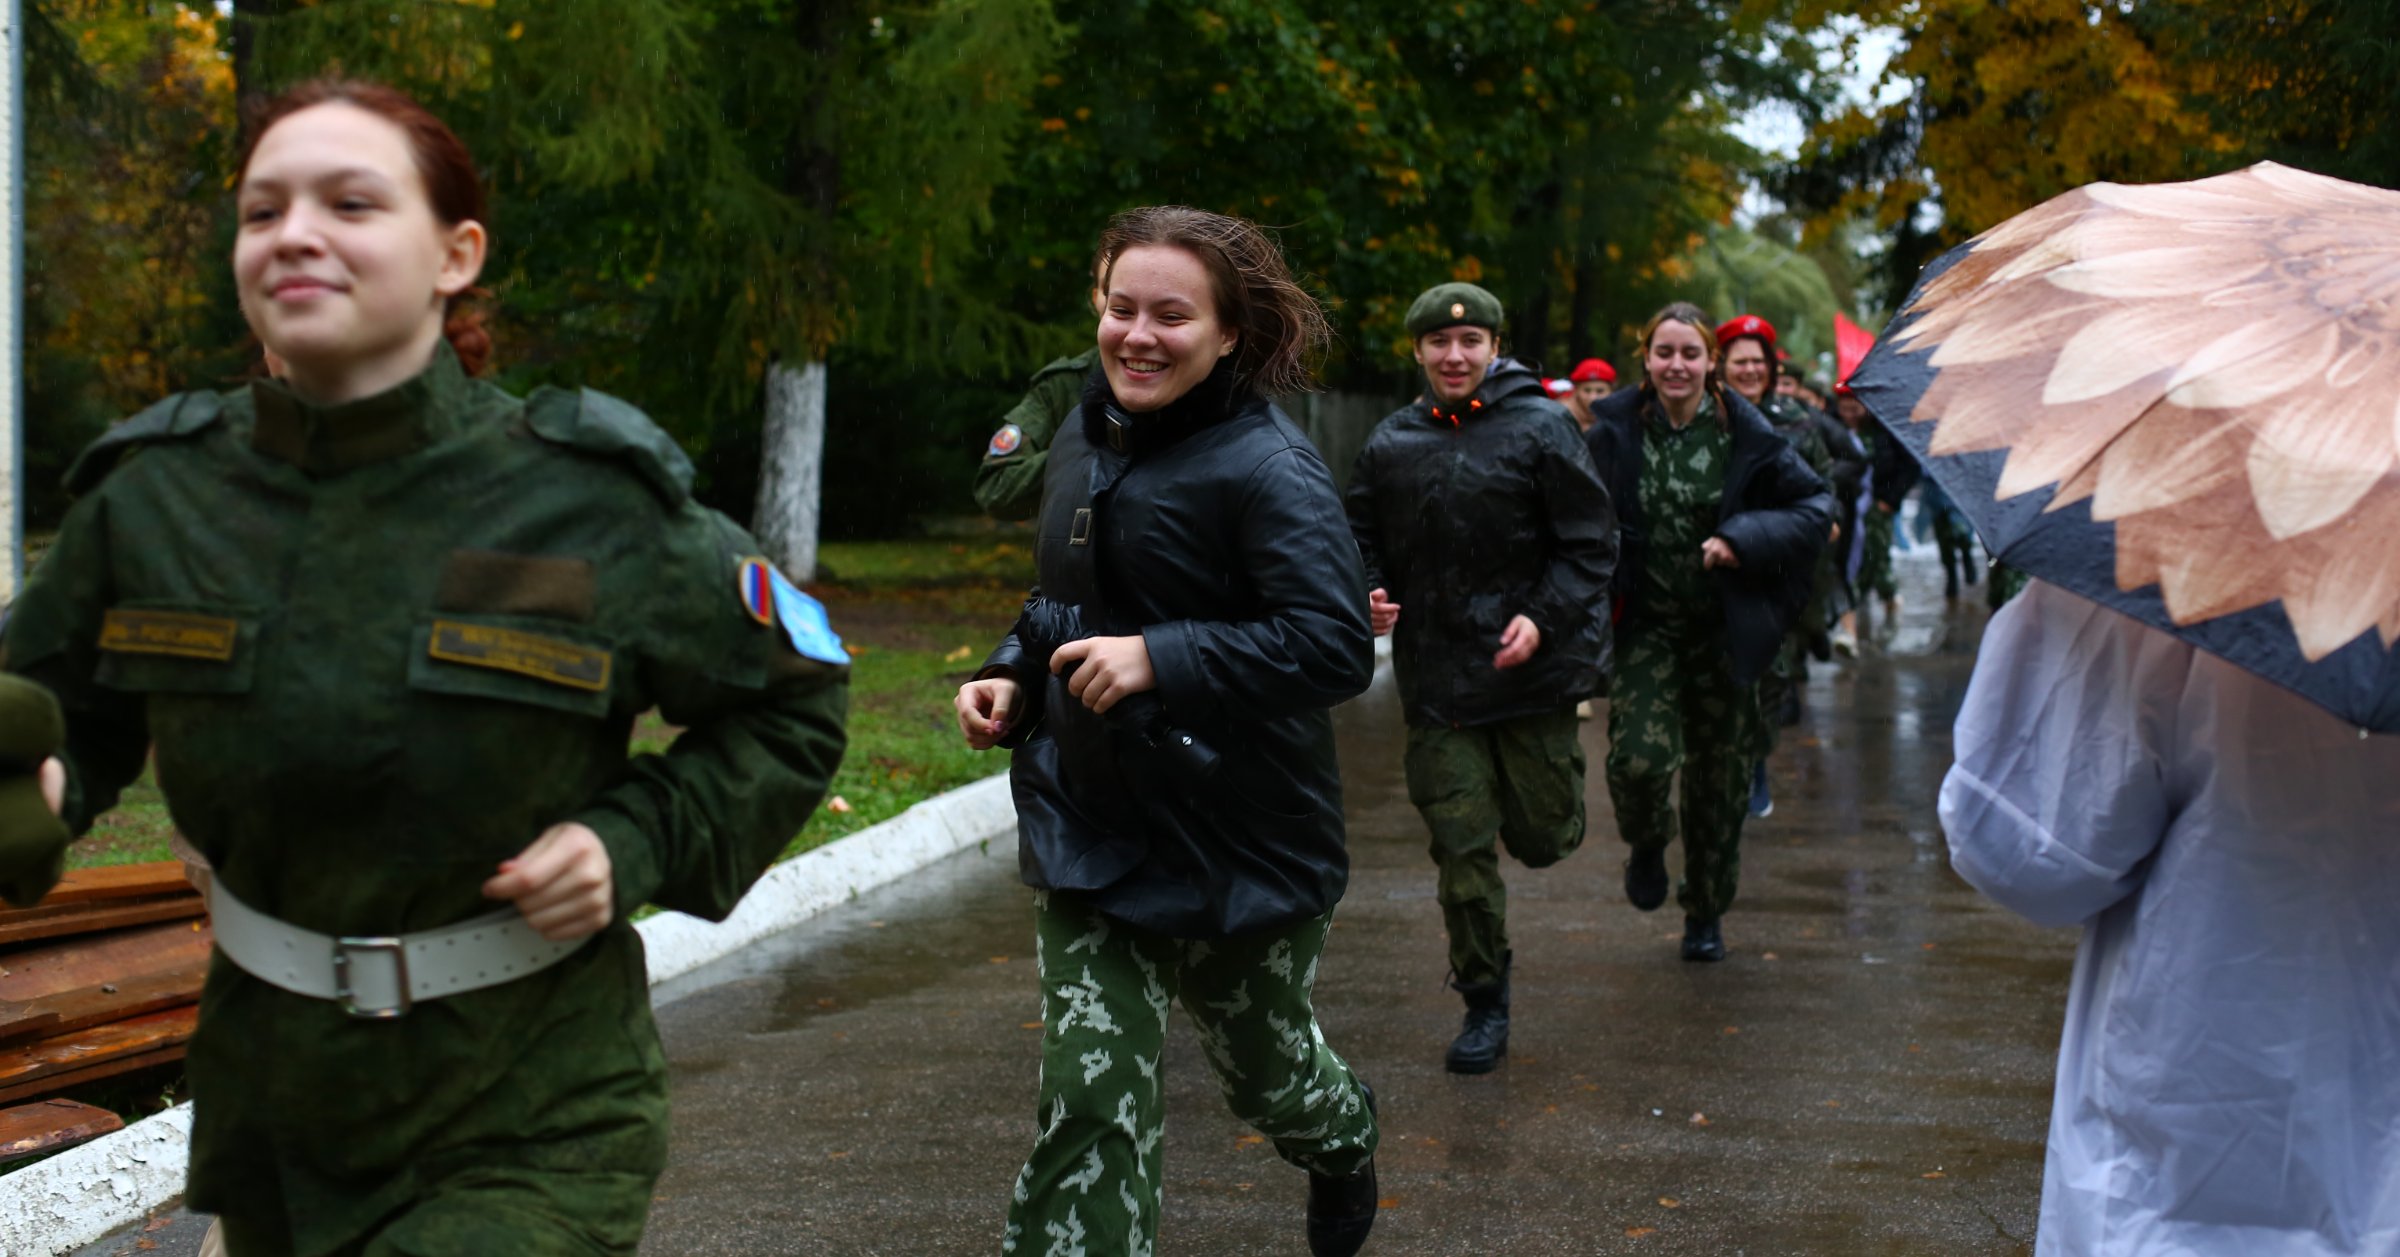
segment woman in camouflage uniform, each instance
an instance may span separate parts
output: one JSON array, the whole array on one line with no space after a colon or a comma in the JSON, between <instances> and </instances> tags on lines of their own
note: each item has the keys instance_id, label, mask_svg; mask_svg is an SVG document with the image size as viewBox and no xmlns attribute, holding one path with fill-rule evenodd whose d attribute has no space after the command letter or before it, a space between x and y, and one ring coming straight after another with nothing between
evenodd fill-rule
<instances>
[{"instance_id":1,"label":"woman in camouflage uniform","mask_svg":"<svg viewBox=\"0 0 2400 1257\"><path fill-rule=\"evenodd\" d=\"M186 1069L195 1101L188 1202L219 1217L232 1255L633 1254L666 1153L666 1074L631 912L646 902L722 918L819 801L843 750L847 663L816 605L762 562L744 531L690 499L690 463L638 410L597 393L542 390L523 400L475 378L491 345L464 304L485 259L484 206L471 159L449 129L402 94L370 85L316 82L276 100L257 121L239 180L234 277L249 324L286 378L168 399L105 435L68 474L78 500L0 634L0 666L46 688L63 710L63 750L45 772L64 823L31 845L0 834L0 887L36 893L55 876L57 849L111 806L151 756L176 825L211 862L216 948ZM686 730L666 754L627 757L633 720L652 706Z\"/></svg>"},{"instance_id":2,"label":"woman in camouflage uniform","mask_svg":"<svg viewBox=\"0 0 2400 1257\"><path fill-rule=\"evenodd\" d=\"M1697 961L1720 961L1725 953L1719 921L1735 896L1746 790L1756 743L1757 683L1770 667L1813 588L1818 558L1831 527L1831 498L1826 486L1753 405L1721 385L1713 325L1697 307L1678 302L1658 312L1645 328L1641 347L1646 382L1602 400L1587 439L1620 518L1620 552L1610 589L1618 612L1616 671L1612 679L1607 777L1621 835L1632 849L1626 866L1625 891L1636 908L1652 911L1666 898L1665 848L1681 834L1685 856L1683 957ZM1681 816L1673 799L1681 771Z\"/></svg>"}]
</instances>

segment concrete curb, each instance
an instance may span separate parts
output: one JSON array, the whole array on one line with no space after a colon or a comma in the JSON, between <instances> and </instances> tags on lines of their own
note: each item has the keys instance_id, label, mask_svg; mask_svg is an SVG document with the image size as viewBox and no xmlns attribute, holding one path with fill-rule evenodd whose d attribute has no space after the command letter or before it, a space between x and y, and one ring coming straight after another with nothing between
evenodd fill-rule
<instances>
[{"instance_id":1,"label":"concrete curb","mask_svg":"<svg viewBox=\"0 0 2400 1257\"><path fill-rule=\"evenodd\" d=\"M653 987L726 956L847 900L970 846L1008 836L1015 824L1013 802L1005 772L922 802L893 818L771 868L723 923L710 923L679 913L661 913L639 923ZM188 1102L92 1142L0 1178L0 1256L55 1257L97 1242L183 1194L188 1165L191 1107Z\"/></svg>"}]
</instances>

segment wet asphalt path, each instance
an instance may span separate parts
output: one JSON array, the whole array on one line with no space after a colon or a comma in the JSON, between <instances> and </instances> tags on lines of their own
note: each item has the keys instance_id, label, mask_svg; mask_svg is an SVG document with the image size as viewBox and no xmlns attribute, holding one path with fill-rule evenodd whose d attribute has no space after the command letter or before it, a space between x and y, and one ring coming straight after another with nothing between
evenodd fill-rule
<instances>
[{"instance_id":1,"label":"wet asphalt path","mask_svg":"<svg viewBox=\"0 0 2400 1257\"><path fill-rule=\"evenodd\" d=\"M1861 663L1815 669L1806 715L1773 764L1778 810L1746 831L1743 896L1724 926L1732 958L1718 967L1680 962L1676 910L1637 914L1620 898L1620 848L1600 773L1605 722L1586 724L1591 832L1584 851L1539 874L1509 865L1516 969L1512 1057L1496 1075L1458 1079L1439 1065L1461 1007L1443 987L1444 940L1422 830L1400 782L1400 724L1388 679L1339 715L1356 872L1321 969L1318 1006L1330 1042L1378 1085L1386 1129L1379 1161L1385 1205L1369 1254L2011 1254L2030 1251L2051 1073L2074 934L2033 929L1985 904L1949 871L1933 808L1983 613L1979 602L1946 611L1930 563L1910 562L1902 622ZM996 845L860 901L702 979L660 1011L675 1084L673 1161L659 1188L646 1253L938 1254L995 1252L1008 1188L1034 1132L1039 1032L1028 892L1015 883L1013 851ZM1300 1253L1304 1180L1225 1112L1180 1016L1168 1052L1167 1202L1159 1249L1170 1254Z\"/></svg>"}]
</instances>

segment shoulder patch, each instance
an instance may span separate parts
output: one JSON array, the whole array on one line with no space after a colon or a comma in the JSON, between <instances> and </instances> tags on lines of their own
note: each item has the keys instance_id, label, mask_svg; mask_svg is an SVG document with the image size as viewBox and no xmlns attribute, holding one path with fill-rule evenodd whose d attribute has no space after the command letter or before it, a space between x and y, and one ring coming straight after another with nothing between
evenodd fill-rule
<instances>
[{"instance_id":1,"label":"shoulder patch","mask_svg":"<svg viewBox=\"0 0 2400 1257\"><path fill-rule=\"evenodd\" d=\"M80 496L98 485L117 464L123 454L144 445L191 436L216 424L223 415L223 398L214 392L191 392L170 396L117 424L81 452L69 468L63 482L70 493Z\"/></svg>"},{"instance_id":2,"label":"shoulder patch","mask_svg":"<svg viewBox=\"0 0 2400 1257\"><path fill-rule=\"evenodd\" d=\"M618 398L588 388L574 391L546 388L536 392L526 403L526 422L534 433L549 442L624 462L672 507L688 501L695 469L676 441L638 408Z\"/></svg>"}]
</instances>

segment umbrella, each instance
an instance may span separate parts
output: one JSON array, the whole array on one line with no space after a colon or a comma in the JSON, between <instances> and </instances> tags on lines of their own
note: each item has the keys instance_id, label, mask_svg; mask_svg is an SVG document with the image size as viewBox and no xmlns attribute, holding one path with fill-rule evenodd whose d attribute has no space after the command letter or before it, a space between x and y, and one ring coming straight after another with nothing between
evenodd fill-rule
<instances>
[{"instance_id":1,"label":"umbrella","mask_svg":"<svg viewBox=\"0 0 2400 1257\"><path fill-rule=\"evenodd\" d=\"M1851 321L1838 310L1835 315L1837 382L1847 381L1876 342L1876 337Z\"/></svg>"},{"instance_id":2,"label":"umbrella","mask_svg":"<svg viewBox=\"0 0 2400 1257\"><path fill-rule=\"evenodd\" d=\"M1850 385L1965 510L1997 559L2143 620L2305 696L2364 730L2400 733L2400 194L2266 163L2208 180L2150 186L2088 185L2020 214L1933 263Z\"/></svg>"}]
</instances>

